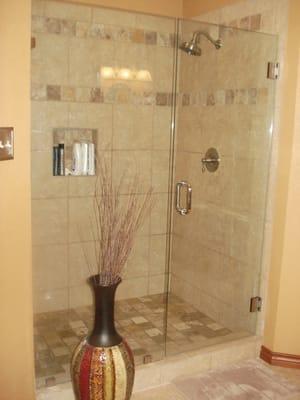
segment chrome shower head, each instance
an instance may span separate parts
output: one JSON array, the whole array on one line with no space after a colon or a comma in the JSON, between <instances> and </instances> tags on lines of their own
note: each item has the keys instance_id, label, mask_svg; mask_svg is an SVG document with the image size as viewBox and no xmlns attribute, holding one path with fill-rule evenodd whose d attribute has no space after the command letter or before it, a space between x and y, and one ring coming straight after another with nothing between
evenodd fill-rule
<instances>
[{"instance_id":1,"label":"chrome shower head","mask_svg":"<svg viewBox=\"0 0 300 400\"><path fill-rule=\"evenodd\" d=\"M192 40L188 42L184 42L180 45L180 49L187 53L188 55L197 56L201 56L202 52L201 48L199 46L197 41L193 38Z\"/></svg>"},{"instance_id":2,"label":"chrome shower head","mask_svg":"<svg viewBox=\"0 0 300 400\"><path fill-rule=\"evenodd\" d=\"M220 49L223 45L221 39L214 40L207 32L197 31L195 31L192 38L190 41L184 42L180 45L180 49L187 53L189 55L197 56L201 56L202 52L202 51L199 45L199 39L201 35L202 35L215 46L216 49Z\"/></svg>"}]
</instances>

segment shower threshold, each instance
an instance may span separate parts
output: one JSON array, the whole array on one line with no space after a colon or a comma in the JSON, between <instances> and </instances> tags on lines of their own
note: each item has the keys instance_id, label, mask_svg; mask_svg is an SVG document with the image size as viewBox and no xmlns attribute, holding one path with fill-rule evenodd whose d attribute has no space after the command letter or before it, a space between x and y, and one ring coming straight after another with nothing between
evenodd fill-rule
<instances>
[{"instance_id":1,"label":"shower threshold","mask_svg":"<svg viewBox=\"0 0 300 400\"><path fill-rule=\"evenodd\" d=\"M196 351L184 352L176 356L168 356L164 360L145 365L137 366L134 389L134 393L146 390L171 383L174 380L180 377L191 376L227 365L246 360L252 360L258 357L262 341L260 337L256 336L250 336L239 332L227 336L228 341L219 344L206 347ZM38 389L36 393L36 400L74 400L73 390L70 382L62 384L50 387Z\"/></svg>"}]
</instances>

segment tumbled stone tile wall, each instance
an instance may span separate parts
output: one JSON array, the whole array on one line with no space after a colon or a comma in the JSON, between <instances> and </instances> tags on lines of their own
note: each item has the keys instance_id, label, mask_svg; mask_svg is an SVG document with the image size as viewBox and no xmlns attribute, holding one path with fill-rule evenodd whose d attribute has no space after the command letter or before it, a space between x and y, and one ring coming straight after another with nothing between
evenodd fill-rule
<instances>
[{"instance_id":1,"label":"tumbled stone tile wall","mask_svg":"<svg viewBox=\"0 0 300 400\"><path fill-rule=\"evenodd\" d=\"M275 183L278 165L279 165L278 154L279 133L281 108L284 107L285 101L283 90L287 73L285 54L287 43L288 22L289 0L245 0L195 18L201 21L228 26L232 26L248 30L252 30L277 35L278 43L277 61L280 62L280 77L276 84L274 116L274 127L273 131L271 159L268 182L268 190L266 216L264 226L264 236L262 256L261 271L259 278L260 294L263 299L263 305L262 312L258 315L256 327L256 333L262 336L264 329L264 324L266 308L266 302L268 283L270 265L272 234L272 215L273 211Z\"/></svg>"},{"instance_id":2,"label":"tumbled stone tile wall","mask_svg":"<svg viewBox=\"0 0 300 400\"><path fill-rule=\"evenodd\" d=\"M35 39L36 46L32 51L32 202L34 308L36 312L50 311L91 304L91 294L85 280L89 273L83 254L83 245L92 262L93 258L93 238L90 232L89 218L92 213L92 198L95 179L91 177L52 177L52 157L53 133L59 131L87 133L92 132L97 138L97 147L103 157L111 158L116 180L127 167L130 175L138 171L142 179L141 193L153 185L155 205L151 214L137 238L135 247L128 263L124 281L119 290L119 298L135 297L164 292L165 281L165 256L167 224L171 105L175 20L53 1L33 0L32 35ZM135 70L147 70L151 75L152 81L104 81L99 74L102 66ZM126 197L126 184L122 192Z\"/></svg>"},{"instance_id":3,"label":"tumbled stone tile wall","mask_svg":"<svg viewBox=\"0 0 300 400\"><path fill-rule=\"evenodd\" d=\"M264 31L267 24L272 33L275 11L255 2L242 1L236 5L199 17L197 21L181 23L182 38L189 38L194 30L206 30L216 39L220 36L224 43L223 49L217 51L208 41L201 39L202 57L181 56L179 91L185 93L179 106L177 129L176 180L189 180L193 188L193 201L192 212L187 218L174 214L171 290L184 298L230 329L256 332L256 314L249 314L250 298L259 294L262 279L261 268L261 258L265 225L265 210L269 173L269 159L271 147L271 130L274 113L274 82L267 79L267 62L277 60L277 41L275 37L247 31ZM201 160L209 147L217 147L221 158L220 168L216 173L202 172ZM198 21L208 21L224 26L212 26Z\"/></svg>"}]
</instances>

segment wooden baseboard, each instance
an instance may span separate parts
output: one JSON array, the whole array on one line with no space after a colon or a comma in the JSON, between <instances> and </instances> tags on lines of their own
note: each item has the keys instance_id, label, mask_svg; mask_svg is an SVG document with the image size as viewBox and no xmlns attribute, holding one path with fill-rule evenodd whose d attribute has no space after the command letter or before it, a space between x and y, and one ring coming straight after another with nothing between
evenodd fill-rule
<instances>
[{"instance_id":1,"label":"wooden baseboard","mask_svg":"<svg viewBox=\"0 0 300 400\"><path fill-rule=\"evenodd\" d=\"M295 355L273 352L264 346L261 347L260 358L262 359L266 362L272 365L288 368L291 368L300 369L300 355Z\"/></svg>"}]
</instances>

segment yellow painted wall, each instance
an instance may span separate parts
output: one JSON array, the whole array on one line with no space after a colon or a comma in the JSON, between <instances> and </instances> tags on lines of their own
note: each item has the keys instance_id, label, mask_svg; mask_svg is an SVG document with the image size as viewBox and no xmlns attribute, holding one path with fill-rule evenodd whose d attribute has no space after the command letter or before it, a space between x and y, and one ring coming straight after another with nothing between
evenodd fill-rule
<instances>
[{"instance_id":1,"label":"yellow painted wall","mask_svg":"<svg viewBox=\"0 0 300 400\"><path fill-rule=\"evenodd\" d=\"M274 224L272 250L272 255L265 337L265 345L270 349L277 352L300 355L300 261L300 157L300 64L299 60L300 40L300 4L299 0L290 0L288 42L285 58L286 62L286 69L284 91L283 96L284 100L281 112L281 119L279 149L279 160L278 175L276 185L276 198L274 214Z\"/></svg>"},{"instance_id":2,"label":"yellow painted wall","mask_svg":"<svg viewBox=\"0 0 300 400\"><path fill-rule=\"evenodd\" d=\"M73 3L95 5L126 10L134 11L166 16L179 17L182 15L182 8L183 0L62 0L64 1L68 1Z\"/></svg>"},{"instance_id":3,"label":"yellow painted wall","mask_svg":"<svg viewBox=\"0 0 300 400\"><path fill-rule=\"evenodd\" d=\"M29 91L30 51L30 0L0 0L0 47L1 51L0 72L0 126L14 126L16 134L15 139L15 160L0 162L0 400L30 400L34 398L33 392L32 309L31 269L30 186L30 99Z\"/></svg>"},{"instance_id":4,"label":"yellow painted wall","mask_svg":"<svg viewBox=\"0 0 300 400\"><path fill-rule=\"evenodd\" d=\"M189 17L193 17L198 16L207 12L227 6L238 2L242 0L183 0L183 16L187 18Z\"/></svg>"}]
</instances>

